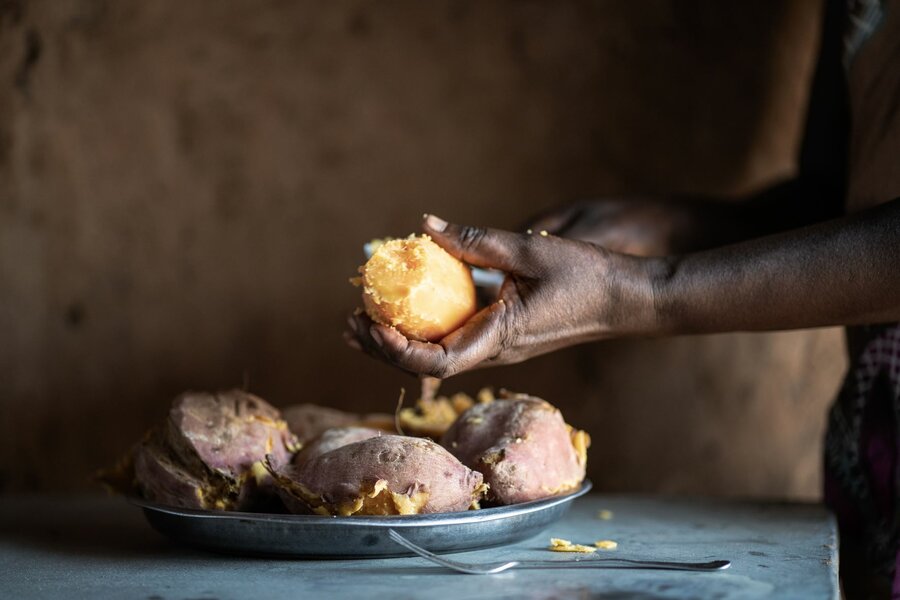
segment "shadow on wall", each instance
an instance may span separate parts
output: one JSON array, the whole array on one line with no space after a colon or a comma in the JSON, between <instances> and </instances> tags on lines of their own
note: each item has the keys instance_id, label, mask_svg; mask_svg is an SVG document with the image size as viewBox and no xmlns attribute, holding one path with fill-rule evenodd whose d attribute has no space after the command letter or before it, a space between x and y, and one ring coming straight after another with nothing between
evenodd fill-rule
<instances>
[{"instance_id":1,"label":"shadow on wall","mask_svg":"<svg viewBox=\"0 0 900 600\"><path fill-rule=\"evenodd\" d=\"M355 354L340 341L346 313L360 302L348 280L361 260L361 243L372 237L410 233L425 210L459 221L511 228L549 205L593 195L676 191L730 195L790 174L805 103L820 7L813 0L713 5L697 11L670 0L632 6L623 3L574 1L556 3L398 2L274 3L263 8L240 2L0 2L0 249L0 375L4 384L0 400L0 490L82 488L91 469L109 462L161 416L176 392L242 385L281 405L307 401L365 410L392 409L400 387L415 388L416 381ZM592 475L599 489L811 496L818 490L818 449L825 409L842 365L836 331L601 344L569 350L522 365L464 375L446 387L473 391L485 383L542 394L594 435Z\"/></svg>"}]
</instances>

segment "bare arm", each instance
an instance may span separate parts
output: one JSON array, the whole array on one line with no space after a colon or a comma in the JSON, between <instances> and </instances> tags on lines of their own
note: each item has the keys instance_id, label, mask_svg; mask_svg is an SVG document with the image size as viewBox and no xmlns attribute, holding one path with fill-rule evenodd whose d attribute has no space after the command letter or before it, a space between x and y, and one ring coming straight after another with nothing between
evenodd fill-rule
<instances>
[{"instance_id":1,"label":"bare arm","mask_svg":"<svg viewBox=\"0 0 900 600\"><path fill-rule=\"evenodd\" d=\"M444 249L471 264L502 269L508 274L497 301L438 343L410 341L393 329L372 323L364 314L351 317L352 341L367 352L409 372L445 377L477 367L512 363L574 344L607 338L740 331L755 331L883 322L900 320L900 199L857 215L717 249L665 258L638 258L580 241L447 224L430 216L423 227Z\"/></svg>"},{"instance_id":2,"label":"bare arm","mask_svg":"<svg viewBox=\"0 0 900 600\"><path fill-rule=\"evenodd\" d=\"M665 197L607 197L573 203L544 213L528 221L522 228L537 232L545 230L553 235L590 242L618 252L640 256L662 256L703 250L775 233L834 218L840 215L839 202L822 197L819 185L796 178L765 189L741 199L729 200L685 196Z\"/></svg>"},{"instance_id":3,"label":"bare arm","mask_svg":"<svg viewBox=\"0 0 900 600\"><path fill-rule=\"evenodd\" d=\"M860 214L731 246L664 260L654 285L658 333L701 333L746 330L790 329L834 325L851 325L900 320L900 203L899 199Z\"/></svg>"}]
</instances>

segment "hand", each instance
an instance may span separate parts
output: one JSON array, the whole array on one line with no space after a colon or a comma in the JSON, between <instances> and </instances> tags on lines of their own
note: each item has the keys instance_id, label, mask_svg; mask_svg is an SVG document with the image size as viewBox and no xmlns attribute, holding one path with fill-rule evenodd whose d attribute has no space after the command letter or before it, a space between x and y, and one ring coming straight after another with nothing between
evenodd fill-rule
<instances>
[{"instance_id":1,"label":"hand","mask_svg":"<svg viewBox=\"0 0 900 600\"><path fill-rule=\"evenodd\" d=\"M423 229L449 253L471 265L503 270L507 276L496 300L436 344L409 340L393 328L374 323L364 314L354 314L349 321L352 331L344 335L349 344L408 372L444 378L477 367L515 363L562 347L605 337L651 333L656 323L651 282L652 261L615 253L590 243L547 235L518 233L450 224L434 216L427 216Z\"/></svg>"},{"instance_id":2,"label":"hand","mask_svg":"<svg viewBox=\"0 0 900 600\"><path fill-rule=\"evenodd\" d=\"M527 225L535 234L543 230L561 237L580 240L599 245L616 252L640 256L663 256L706 247L713 243L712 235L705 234L709 220L723 210L719 204L718 208L695 201L676 199L637 198L606 198L579 202L541 215Z\"/></svg>"}]
</instances>

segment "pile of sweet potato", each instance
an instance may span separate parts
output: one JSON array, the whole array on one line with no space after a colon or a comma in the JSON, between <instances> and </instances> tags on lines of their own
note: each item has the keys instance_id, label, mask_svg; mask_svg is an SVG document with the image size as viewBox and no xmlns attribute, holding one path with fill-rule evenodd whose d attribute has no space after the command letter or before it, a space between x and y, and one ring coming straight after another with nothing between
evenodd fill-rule
<instances>
[{"instance_id":1,"label":"pile of sweet potato","mask_svg":"<svg viewBox=\"0 0 900 600\"><path fill-rule=\"evenodd\" d=\"M488 504L514 504L565 493L579 487L585 475L588 435L566 424L559 410L544 400L526 395L502 393L498 399L484 389L475 400L466 396L436 397L436 387L426 387L415 407L399 411L396 416L387 414L357 415L309 404L293 406L280 411L256 396L237 390L215 394L186 393L176 399L164 424L150 431L116 470L105 473L105 480L151 501L182 507L228 510L287 510L294 513L348 516L458 512Z\"/></svg>"}]
</instances>

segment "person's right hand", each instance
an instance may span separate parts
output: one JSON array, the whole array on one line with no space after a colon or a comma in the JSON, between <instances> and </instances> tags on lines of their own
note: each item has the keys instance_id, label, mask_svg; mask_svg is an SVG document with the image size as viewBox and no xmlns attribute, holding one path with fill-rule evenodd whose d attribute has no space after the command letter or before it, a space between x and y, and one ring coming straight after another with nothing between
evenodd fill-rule
<instances>
[{"instance_id":1,"label":"person's right hand","mask_svg":"<svg viewBox=\"0 0 900 600\"><path fill-rule=\"evenodd\" d=\"M657 198L603 198L579 202L546 212L529 222L526 227L537 233L544 230L553 235L590 242L616 252L640 256L665 256L704 247L710 242L703 234L703 224L712 207L685 200Z\"/></svg>"},{"instance_id":2,"label":"person's right hand","mask_svg":"<svg viewBox=\"0 0 900 600\"><path fill-rule=\"evenodd\" d=\"M445 378L464 371L485 366L511 364L570 345L593 340L634 335L655 335L657 325L653 287L654 277L659 275L659 261L620 254L590 243L548 235L519 233L452 224L430 215L423 224L424 232L449 253L470 265L501 270L507 274L498 298L455 331L433 344L407 339L395 329L373 322L363 311L352 315L348 323L352 330L344 335L349 345L408 372Z\"/></svg>"}]
</instances>

